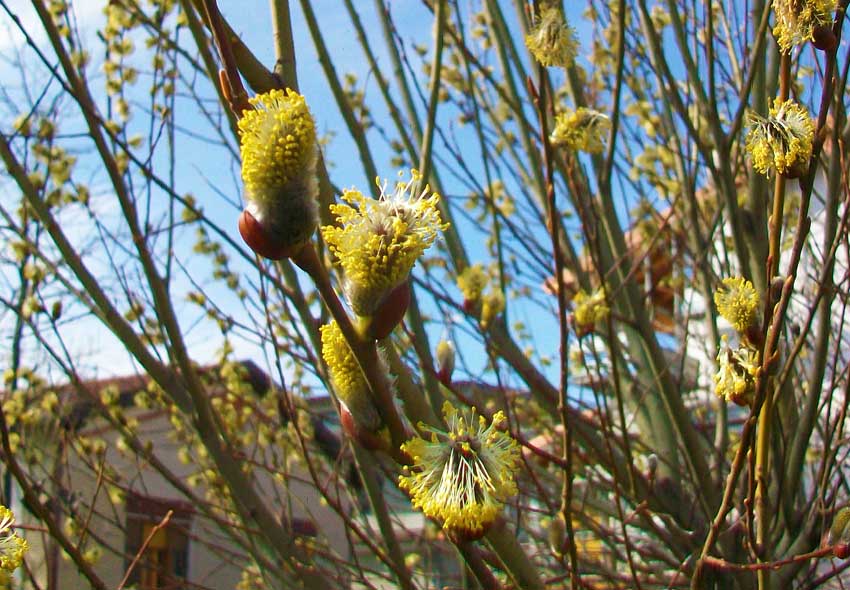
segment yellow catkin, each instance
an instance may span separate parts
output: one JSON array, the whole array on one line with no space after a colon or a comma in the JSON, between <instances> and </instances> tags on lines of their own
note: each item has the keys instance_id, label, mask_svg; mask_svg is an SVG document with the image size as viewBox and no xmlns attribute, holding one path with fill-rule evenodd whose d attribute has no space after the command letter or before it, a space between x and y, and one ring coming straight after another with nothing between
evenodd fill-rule
<instances>
[{"instance_id":1,"label":"yellow catkin","mask_svg":"<svg viewBox=\"0 0 850 590\"><path fill-rule=\"evenodd\" d=\"M481 314L480 319L481 326L485 329L489 327L493 320L497 317L504 311L506 303L505 298L501 291L496 289L485 294L482 298Z\"/></svg>"},{"instance_id":2,"label":"yellow catkin","mask_svg":"<svg viewBox=\"0 0 850 590\"><path fill-rule=\"evenodd\" d=\"M315 123L303 96L291 90L273 90L250 99L250 103L254 108L245 111L238 123L242 164L241 170L249 210L256 220L266 227L275 230L284 241L293 244L300 243L311 236L317 225L317 192L316 167L317 149Z\"/></svg>"},{"instance_id":3,"label":"yellow catkin","mask_svg":"<svg viewBox=\"0 0 850 590\"><path fill-rule=\"evenodd\" d=\"M497 412L490 423L482 416L477 416L474 408L468 413L461 413L447 401L443 407L443 413L449 430L443 431L420 424L422 430L430 434L430 441L417 436L401 446L402 450L412 458L413 463L399 479L400 487L410 494L414 507L441 523L444 529L453 534L466 538L476 538L482 535L499 515L506 500L517 493L515 477L520 461L520 453L516 441L503 431L506 420L503 412Z\"/></svg>"},{"instance_id":4,"label":"yellow catkin","mask_svg":"<svg viewBox=\"0 0 850 590\"><path fill-rule=\"evenodd\" d=\"M14 515L9 509L4 506L0 505L0 570L11 573L21 565L24 553L28 550L28 545L27 541L18 536L12 529L15 519Z\"/></svg>"},{"instance_id":5,"label":"yellow catkin","mask_svg":"<svg viewBox=\"0 0 850 590\"><path fill-rule=\"evenodd\" d=\"M759 371L759 352L747 345L742 345L735 349L729 346L727 338L724 334L720 349L717 356L718 370L714 376L715 388L715 393L728 402L732 402L744 406L751 403L755 390L755 380Z\"/></svg>"},{"instance_id":6,"label":"yellow catkin","mask_svg":"<svg viewBox=\"0 0 850 590\"><path fill-rule=\"evenodd\" d=\"M394 192L388 194L386 181L379 184L381 194L379 199L371 199L354 189L345 191L341 198L343 203L331 205L331 212L335 215L338 225L323 226L322 235L344 271L344 289L354 312L361 316L371 316L387 295L395 288L405 281L417 260L447 226L442 221L437 207L440 197L427 186L417 195L413 194L421 179L414 169L408 182L397 182Z\"/></svg>"},{"instance_id":7,"label":"yellow catkin","mask_svg":"<svg viewBox=\"0 0 850 590\"><path fill-rule=\"evenodd\" d=\"M606 294L604 288L596 289L593 294L588 294L583 290L579 290L574 297L573 300L575 307L573 314L574 322L578 330L584 332L591 331L598 322L602 322L608 317L610 310L606 302Z\"/></svg>"},{"instance_id":8,"label":"yellow catkin","mask_svg":"<svg viewBox=\"0 0 850 590\"><path fill-rule=\"evenodd\" d=\"M488 276L482 264L478 263L467 267L457 276L457 285L466 301L475 302L479 300L488 282Z\"/></svg>"},{"instance_id":9,"label":"yellow catkin","mask_svg":"<svg viewBox=\"0 0 850 590\"><path fill-rule=\"evenodd\" d=\"M544 7L541 12L533 27L525 39L526 46L538 62L545 66L569 67L574 61L578 50L578 43L573 29L567 24L561 11L554 7Z\"/></svg>"},{"instance_id":10,"label":"yellow catkin","mask_svg":"<svg viewBox=\"0 0 850 590\"><path fill-rule=\"evenodd\" d=\"M351 349L336 321L321 327L322 355L328 368L334 389L338 397L347 407L355 421L370 431L377 431L381 425L381 420L378 412L370 396L369 386Z\"/></svg>"},{"instance_id":11,"label":"yellow catkin","mask_svg":"<svg viewBox=\"0 0 850 590\"><path fill-rule=\"evenodd\" d=\"M775 23L773 31L776 37L777 43L783 53L789 53L794 46L813 40L813 34L816 28L820 26L831 27L837 6L837 0L773 0L773 5L775 16Z\"/></svg>"},{"instance_id":12,"label":"yellow catkin","mask_svg":"<svg viewBox=\"0 0 850 590\"><path fill-rule=\"evenodd\" d=\"M589 153L601 153L604 149L606 139L611 127L610 119L605 115L593 110L582 107L574 111L568 110L556 116L555 127L550 137L550 141L555 145L564 147L573 151L583 151Z\"/></svg>"},{"instance_id":13,"label":"yellow catkin","mask_svg":"<svg viewBox=\"0 0 850 590\"><path fill-rule=\"evenodd\" d=\"M724 279L714 295L714 301L720 315L725 319L740 333L744 334L751 326L755 325L758 313L759 297L757 292L751 282L741 277L730 277Z\"/></svg>"},{"instance_id":14,"label":"yellow catkin","mask_svg":"<svg viewBox=\"0 0 850 590\"><path fill-rule=\"evenodd\" d=\"M749 131L746 138L746 150L750 154L753 168L766 176L772 167L780 174L794 176L803 172L808 164L812 152L814 132L814 125L806 109L792 100L782 101L776 98L767 118L762 117L754 113L749 114Z\"/></svg>"}]
</instances>

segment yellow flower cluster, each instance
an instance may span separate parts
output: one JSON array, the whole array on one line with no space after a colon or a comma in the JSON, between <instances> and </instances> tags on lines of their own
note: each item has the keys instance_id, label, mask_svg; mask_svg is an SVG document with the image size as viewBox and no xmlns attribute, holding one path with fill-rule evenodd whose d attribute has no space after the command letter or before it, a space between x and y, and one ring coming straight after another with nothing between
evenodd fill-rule
<instances>
[{"instance_id":1,"label":"yellow flower cluster","mask_svg":"<svg viewBox=\"0 0 850 590\"><path fill-rule=\"evenodd\" d=\"M719 397L743 406L750 404L755 390L755 380L759 371L759 352L746 345L741 345L737 349L733 349L729 346L727 338L724 334L720 350L717 355L718 371L714 376L715 386L715 392Z\"/></svg>"},{"instance_id":2,"label":"yellow flower cluster","mask_svg":"<svg viewBox=\"0 0 850 590\"><path fill-rule=\"evenodd\" d=\"M767 118L762 117L754 113L749 114L749 132L746 138L746 149L751 154L753 168L766 176L772 166L778 173L791 177L799 176L805 170L811 156L814 132L814 126L806 108L795 103L792 99L783 102L776 98Z\"/></svg>"},{"instance_id":3,"label":"yellow flower cluster","mask_svg":"<svg viewBox=\"0 0 850 590\"><path fill-rule=\"evenodd\" d=\"M601 153L604 149L606 139L611 127L610 119L605 115L594 110L582 107L574 111L569 110L556 115L555 127L550 137L551 144L562 146L574 151L584 151L590 153Z\"/></svg>"},{"instance_id":4,"label":"yellow flower cluster","mask_svg":"<svg viewBox=\"0 0 850 590\"><path fill-rule=\"evenodd\" d=\"M505 307L505 298L500 290L494 289L483 296L481 310L480 323L483 328L488 328L492 321L504 311Z\"/></svg>"},{"instance_id":5,"label":"yellow flower cluster","mask_svg":"<svg viewBox=\"0 0 850 590\"><path fill-rule=\"evenodd\" d=\"M493 320L504 311L506 302L503 294L498 287L491 288L485 293L489 280L488 274L479 262L464 269L457 277L456 283L464 298L463 304L465 311L478 317L482 328L487 329Z\"/></svg>"},{"instance_id":6,"label":"yellow flower cluster","mask_svg":"<svg viewBox=\"0 0 850 590\"><path fill-rule=\"evenodd\" d=\"M458 538L469 539L480 538L501 512L504 501L517 493L515 475L521 459L517 444L504 430L506 419L503 412L497 412L489 425L483 416L477 416L474 407L469 414L459 412L450 402L443 405L443 414L449 430L443 431L420 424L420 428L430 434L430 441L416 436L400 448L412 458L413 464L399 479L400 487L411 495L413 505L427 516L440 522L445 530Z\"/></svg>"},{"instance_id":7,"label":"yellow flower cluster","mask_svg":"<svg viewBox=\"0 0 850 590\"><path fill-rule=\"evenodd\" d=\"M574 30L565 22L562 12L553 6L542 8L538 19L525 39L526 46L538 62L544 66L550 66L569 67L574 61L578 48L578 43Z\"/></svg>"},{"instance_id":8,"label":"yellow flower cluster","mask_svg":"<svg viewBox=\"0 0 850 590\"><path fill-rule=\"evenodd\" d=\"M331 205L331 210L340 226L323 226L321 233L345 272L344 288L350 304L357 315L366 317L371 316L389 293L405 281L417 260L447 226L442 221L437 207L440 197L426 186L417 197L413 194L422 177L414 169L408 182L398 182L392 195L387 193L387 183L380 184L381 194L379 199L370 199L357 190L346 190L341 197L345 203Z\"/></svg>"},{"instance_id":9,"label":"yellow flower cluster","mask_svg":"<svg viewBox=\"0 0 850 590\"><path fill-rule=\"evenodd\" d=\"M740 345L734 349L729 345L727 335L723 336L721 346L717 356L718 370L714 377L716 395L742 406L751 404L755 388L755 383L760 367L760 353L752 344L751 330L757 327L758 317L759 295L751 282L741 277L729 277L724 279L714 295L714 301L720 315L730 323L736 331L744 337Z\"/></svg>"},{"instance_id":10,"label":"yellow flower cluster","mask_svg":"<svg viewBox=\"0 0 850 590\"><path fill-rule=\"evenodd\" d=\"M813 39L814 31L819 27L831 27L837 6L837 0L772 0L776 19L773 31L775 35L779 46L783 53L789 53L792 47Z\"/></svg>"},{"instance_id":11,"label":"yellow flower cluster","mask_svg":"<svg viewBox=\"0 0 850 590\"><path fill-rule=\"evenodd\" d=\"M482 264L476 263L465 268L457 277L457 285L466 301L474 302L479 300L488 282L488 277Z\"/></svg>"},{"instance_id":12,"label":"yellow flower cluster","mask_svg":"<svg viewBox=\"0 0 850 590\"><path fill-rule=\"evenodd\" d=\"M321 327L322 355L327 365L334 388L340 401L345 404L354 419L362 426L372 432L377 431L381 425L380 416L372 400L368 384L356 359L350 347L336 321Z\"/></svg>"},{"instance_id":13,"label":"yellow flower cluster","mask_svg":"<svg viewBox=\"0 0 850 590\"><path fill-rule=\"evenodd\" d=\"M274 90L248 99L254 109L245 111L238 124L242 159L242 174L248 194L253 198L263 198L269 190L285 186L295 178L302 175L304 170L315 157L316 134L314 122L303 96L291 90Z\"/></svg>"},{"instance_id":14,"label":"yellow flower cluster","mask_svg":"<svg viewBox=\"0 0 850 590\"><path fill-rule=\"evenodd\" d=\"M316 205L317 187L315 169L317 153L315 124L304 97L291 90L273 90L248 100L254 108L244 111L238 123L242 164L241 170L251 213L260 224L278 228L291 243L301 243L312 234L316 225Z\"/></svg>"},{"instance_id":15,"label":"yellow flower cluster","mask_svg":"<svg viewBox=\"0 0 850 590\"><path fill-rule=\"evenodd\" d=\"M608 317L610 310L606 302L606 295L604 287L598 289L592 294L588 294L583 290L579 290L574 297L573 300L575 307L573 314L573 318L577 331L584 333L591 331L597 323L603 321Z\"/></svg>"},{"instance_id":16,"label":"yellow flower cluster","mask_svg":"<svg viewBox=\"0 0 850 590\"><path fill-rule=\"evenodd\" d=\"M757 319L759 300L759 296L751 282L741 277L730 277L724 279L714 295L714 301L721 316L725 319L741 334L745 334L750 327L754 326Z\"/></svg>"},{"instance_id":17,"label":"yellow flower cluster","mask_svg":"<svg viewBox=\"0 0 850 590\"><path fill-rule=\"evenodd\" d=\"M9 509L4 506L0 505L0 570L11 573L21 565L24 553L28 550L28 545L27 541L18 536L12 529L15 519L14 515Z\"/></svg>"}]
</instances>

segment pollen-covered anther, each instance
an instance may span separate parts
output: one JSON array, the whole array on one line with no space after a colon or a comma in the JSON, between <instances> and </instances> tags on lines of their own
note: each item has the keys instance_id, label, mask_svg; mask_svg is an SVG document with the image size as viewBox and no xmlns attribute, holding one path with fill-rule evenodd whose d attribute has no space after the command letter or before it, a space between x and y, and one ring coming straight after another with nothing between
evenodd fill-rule
<instances>
[{"instance_id":1,"label":"pollen-covered anther","mask_svg":"<svg viewBox=\"0 0 850 590\"><path fill-rule=\"evenodd\" d=\"M316 134L314 121L303 96L293 91L273 90L248 100L252 108L244 110L238 124L240 134L241 168L247 205L240 219L240 232L248 245L260 255L275 259L288 256L309 240L317 227Z\"/></svg>"},{"instance_id":2,"label":"pollen-covered anther","mask_svg":"<svg viewBox=\"0 0 850 590\"><path fill-rule=\"evenodd\" d=\"M758 313L759 296L751 282L741 277L728 277L723 280L721 285L714 294L714 301L721 316L725 319L741 334L747 334L748 330L755 325Z\"/></svg>"},{"instance_id":3,"label":"pollen-covered anther","mask_svg":"<svg viewBox=\"0 0 850 590\"><path fill-rule=\"evenodd\" d=\"M372 399L368 384L355 356L336 321L321 327L322 356L326 363L335 392L343 405L343 423L347 417L344 412L349 412L352 422L349 434L356 435L361 431L372 433L378 432L383 425L380 415Z\"/></svg>"},{"instance_id":4,"label":"pollen-covered anther","mask_svg":"<svg viewBox=\"0 0 850 590\"><path fill-rule=\"evenodd\" d=\"M553 6L542 7L534 26L526 37L525 42L527 47L537 61L544 66L551 66L568 67L573 64L578 50L578 42L574 31L566 22L564 16L560 10Z\"/></svg>"},{"instance_id":5,"label":"pollen-covered anther","mask_svg":"<svg viewBox=\"0 0 850 590\"><path fill-rule=\"evenodd\" d=\"M837 40L832 33L831 29L838 4L837 0L773 0L773 5L775 16L775 23L773 31L776 37L777 43L783 53L789 53L794 46L799 45L807 41L813 41L818 49L828 50L833 49Z\"/></svg>"},{"instance_id":6,"label":"pollen-covered anther","mask_svg":"<svg viewBox=\"0 0 850 590\"><path fill-rule=\"evenodd\" d=\"M9 509L4 506L0 505L0 571L10 573L17 569L23 562L23 556L27 551L29 547L27 541L16 534L12 529L15 519L14 515Z\"/></svg>"},{"instance_id":7,"label":"pollen-covered anther","mask_svg":"<svg viewBox=\"0 0 850 590\"><path fill-rule=\"evenodd\" d=\"M714 376L715 386L715 393L720 397L741 406L747 406L752 403L755 390L756 378L760 373L759 352L746 344L742 344L738 348L734 349L729 346L727 338L724 334L717 357L718 369Z\"/></svg>"},{"instance_id":8,"label":"pollen-covered anther","mask_svg":"<svg viewBox=\"0 0 850 590\"><path fill-rule=\"evenodd\" d=\"M379 199L370 199L355 189L345 191L341 197L342 203L332 205L331 210L339 225L324 226L321 232L344 272L343 288L351 307L358 316L369 318L380 313L392 314L397 322L404 314L396 304L382 309L396 289L406 282L415 263L446 226L441 220L438 205L440 197L427 186L416 194L421 178L414 169L408 182L397 182L394 192L388 192L386 182L379 183L381 194ZM397 293L402 301L404 293Z\"/></svg>"},{"instance_id":9,"label":"pollen-covered anther","mask_svg":"<svg viewBox=\"0 0 850 590\"><path fill-rule=\"evenodd\" d=\"M606 293L604 288L599 288L590 295L583 290L579 290L573 298L573 302L575 306L572 316L573 325L578 336L583 336L593 331L596 325L606 319L610 313L610 309L607 304L606 299Z\"/></svg>"},{"instance_id":10,"label":"pollen-covered anther","mask_svg":"<svg viewBox=\"0 0 850 590\"><path fill-rule=\"evenodd\" d=\"M506 302L503 293L497 289L492 289L482 296L480 320L480 324L483 329L488 329L496 318L501 315L505 308Z\"/></svg>"},{"instance_id":11,"label":"pollen-covered anther","mask_svg":"<svg viewBox=\"0 0 850 590\"><path fill-rule=\"evenodd\" d=\"M414 507L423 511L425 515L438 521L449 535L456 540L472 540L481 537L501 513L504 501L517 493L515 474L519 467L520 455L516 442L500 426L507 420L502 412L497 412L489 423L483 416L478 416L474 408L468 413L461 413L447 401L442 410L449 429L445 431L420 424L420 430L431 435L428 440L417 436L400 447L412 460L412 465L399 479L400 487L410 494Z\"/></svg>"},{"instance_id":12,"label":"pollen-covered anther","mask_svg":"<svg viewBox=\"0 0 850 590\"><path fill-rule=\"evenodd\" d=\"M465 268L458 276L456 281L457 285L463 296L463 304L464 310L468 313L473 313L478 305L489 280L486 272L482 264L476 263Z\"/></svg>"},{"instance_id":13,"label":"pollen-covered anther","mask_svg":"<svg viewBox=\"0 0 850 590\"><path fill-rule=\"evenodd\" d=\"M767 118L753 113L749 114L749 132L746 138L746 148L751 156L753 168L766 176L772 167L780 174L789 178L800 177L807 169L812 152L814 133L814 125L806 109L791 99L784 102L776 98Z\"/></svg>"},{"instance_id":14,"label":"pollen-covered anther","mask_svg":"<svg viewBox=\"0 0 850 590\"><path fill-rule=\"evenodd\" d=\"M567 110L557 115L554 128L550 138L553 145L564 147L572 151L583 151L589 153L601 153L604 149L607 136L611 128L610 118L602 113L588 108L581 107L575 111Z\"/></svg>"}]
</instances>

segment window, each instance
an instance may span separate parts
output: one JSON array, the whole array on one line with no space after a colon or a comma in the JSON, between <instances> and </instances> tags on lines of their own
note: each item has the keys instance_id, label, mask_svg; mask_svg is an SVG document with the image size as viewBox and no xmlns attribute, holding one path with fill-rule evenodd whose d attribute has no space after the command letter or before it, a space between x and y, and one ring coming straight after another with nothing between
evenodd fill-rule
<instances>
[{"instance_id":1,"label":"window","mask_svg":"<svg viewBox=\"0 0 850 590\"><path fill-rule=\"evenodd\" d=\"M126 548L126 560L125 567L129 568L143 546L144 548L128 579L128 585L135 584L139 590L177 590L185 587L184 583L188 575L189 533L193 511L191 506L183 502L147 497L131 493L127 499ZM157 528L170 509L172 515L167 525Z\"/></svg>"}]
</instances>

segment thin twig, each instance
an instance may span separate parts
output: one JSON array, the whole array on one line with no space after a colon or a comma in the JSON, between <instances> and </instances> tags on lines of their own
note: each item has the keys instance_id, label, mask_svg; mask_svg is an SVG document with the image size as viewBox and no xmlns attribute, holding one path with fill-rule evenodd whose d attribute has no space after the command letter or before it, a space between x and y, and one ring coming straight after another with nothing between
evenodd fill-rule
<instances>
[{"instance_id":1,"label":"thin twig","mask_svg":"<svg viewBox=\"0 0 850 590\"><path fill-rule=\"evenodd\" d=\"M150 543L159 530L167 526L173 514L173 510L168 510L168 511L159 523L154 526L149 533L138 550L130 564L116 590L122 590L128 581L133 571Z\"/></svg>"}]
</instances>

